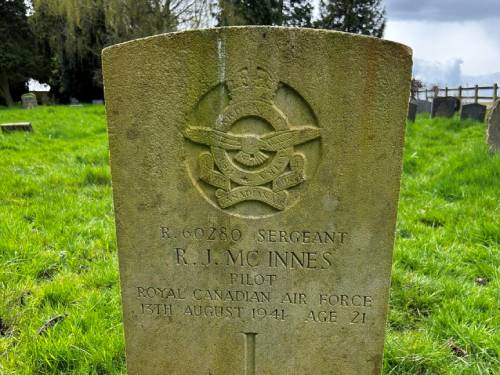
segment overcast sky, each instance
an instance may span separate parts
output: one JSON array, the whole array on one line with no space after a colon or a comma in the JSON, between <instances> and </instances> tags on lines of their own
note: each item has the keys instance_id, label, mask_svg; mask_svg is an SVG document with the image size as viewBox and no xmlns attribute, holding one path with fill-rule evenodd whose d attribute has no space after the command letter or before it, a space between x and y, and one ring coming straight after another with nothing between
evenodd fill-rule
<instances>
[{"instance_id":1,"label":"overcast sky","mask_svg":"<svg viewBox=\"0 0 500 375\"><path fill-rule=\"evenodd\" d=\"M387 23L385 38L403 43L411 47L414 52L414 74L429 84L438 83L452 86L460 84L491 84L495 82L500 83L500 0L385 0L387 15Z\"/></svg>"},{"instance_id":2,"label":"overcast sky","mask_svg":"<svg viewBox=\"0 0 500 375\"><path fill-rule=\"evenodd\" d=\"M429 85L435 84L452 86L477 84L489 85L500 81L500 0L384 0L387 13L387 24L384 38L406 44L414 50L414 75ZM314 0L316 4L315 14L317 15L319 0Z\"/></svg>"}]
</instances>

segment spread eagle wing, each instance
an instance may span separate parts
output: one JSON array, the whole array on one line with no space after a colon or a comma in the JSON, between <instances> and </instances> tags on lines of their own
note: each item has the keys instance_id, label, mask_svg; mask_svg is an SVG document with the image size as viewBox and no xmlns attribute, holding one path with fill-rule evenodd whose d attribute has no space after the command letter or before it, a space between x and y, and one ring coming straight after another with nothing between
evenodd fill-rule
<instances>
[{"instance_id":1,"label":"spread eagle wing","mask_svg":"<svg viewBox=\"0 0 500 375\"><path fill-rule=\"evenodd\" d=\"M203 144L209 146L213 146L222 148L228 150L241 150L241 138L237 136L226 133L215 129L202 127L189 127L185 129L184 136L190 140L196 143Z\"/></svg>"},{"instance_id":2,"label":"spread eagle wing","mask_svg":"<svg viewBox=\"0 0 500 375\"><path fill-rule=\"evenodd\" d=\"M278 131L261 137L259 148L265 151L279 151L287 148L293 146L301 144L317 138L320 136L320 129L313 127L304 127L292 130Z\"/></svg>"}]
</instances>

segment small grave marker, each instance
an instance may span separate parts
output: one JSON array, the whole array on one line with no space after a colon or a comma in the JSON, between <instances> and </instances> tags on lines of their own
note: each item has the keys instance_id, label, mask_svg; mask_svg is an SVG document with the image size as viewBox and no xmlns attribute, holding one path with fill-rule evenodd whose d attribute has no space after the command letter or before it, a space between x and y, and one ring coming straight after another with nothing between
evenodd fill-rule
<instances>
[{"instance_id":1,"label":"small grave marker","mask_svg":"<svg viewBox=\"0 0 500 375\"><path fill-rule=\"evenodd\" d=\"M419 100L421 99L417 100L417 113L431 113L432 108L432 104L430 101L426 100Z\"/></svg>"},{"instance_id":2,"label":"small grave marker","mask_svg":"<svg viewBox=\"0 0 500 375\"><path fill-rule=\"evenodd\" d=\"M70 100L70 106L73 107L80 107L84 106L79 102L79 100L73 97L71 97Z\"/></svg>"},{"instance_id":3,"label":"small grave marker","mask_svg":"<svg viewBox=\"0 0 500 375\"><path fill-rule=\"evenodd\" d=\"M486 111L487 107L478 103L470 103L472 104L468 104L462 105L461 112L461 120L471 119L480 122L484 122L486 114Z\"/></svg>"},{"instance_id":4,"label":"small grave marker","mask_svg":"<svg viewBox=\"0 0 500 375\"><path fill-rule=\"evenodd\" d=\"M27 109L31 109L37 107L38 105L37 98L35 94L33 93L26 93L21 96L21 100L22 102L23 108Z\"/></svg>"},{"instance_id":5,"label":"small grave marker","mask_svg":"<svg viewBox=\"0 0 500 375\"><path fill-rule=\"evenodd\" d=\"M408 109L408 113L407 117L408 121L413 122L415 122L417 113L417 105L415 102L411 101L409 103Z\"/></svg>"},{"instance_id":6,"label":"small grave marker","mask_svg":"<svg viewBox=\"0 0 500 375\"><path fill-rule=\"evenodd\" d=\"M457 112L460 107L460 100L454 97L437 97L433 99L432 106L432 117L445 117L450 118L454 116L455 112Z\"/></svg>"},{"instance_id":7,"label":"small grave marker","mask_svg":"<svg viewBox=\"0 0 500 375\"><path fill-rule=\"evenodd\" d=\"M31 132L33 131L32 126L30 122L20 122L18 123L4 123L0 124L0 129L1 127L2 132L8 133L9 132L20 131Z\"/></svg>"}]
</instances>

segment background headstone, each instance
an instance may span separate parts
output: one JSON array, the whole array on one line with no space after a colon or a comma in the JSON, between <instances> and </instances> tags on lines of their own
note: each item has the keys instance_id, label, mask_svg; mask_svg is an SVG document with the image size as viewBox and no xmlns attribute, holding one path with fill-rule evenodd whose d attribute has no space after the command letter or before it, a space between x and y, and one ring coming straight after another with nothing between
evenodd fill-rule
<instances>
[{"instance_id":1,"label":"background headstone","mask_svg":"<svg viewBox=\"0 0 500 375\"><path fill-rule=\"evenodd\" d=\"M488 117L487 140L489 146L491 151L500 151L500 99L494 105Z\"/></svg>"},{"instance_id":2,"label":"background headstone","mask_svg":"<svg viewBox=\"0 0 500 375\"><path fill-rule=\"evenodd\" d=\"M413 122L415 122L417 113L417 105L415 102L411 101L409 103L408 109L408 113L407 117L408 121Z\"/></svg>"},{"instance_id":3,"label":"background headstone","mask_svg":"<svg viewBox=\"0 0 500 375\"><path fill-rule=\"evenodd\" d=\"M27 109L31 109L36 107L38 104L36 96L34 93L26 93L21 96L21 100L22 102L23 108Z\"/></svg>"},{"instance_id":4,"label":"background headstone","mask_svg":"<svg viewBox=\"0 0 500 375\"><path fill-rule=\"evenodd\" d=\"M488 108L484 105L477 103L470 103L472 104L468 104L462 105L461 110L461 120L471 119L480 122L484 122L486 114L486 109Z\"/></svg>"},{"instance_id":5,"label":"background headstone","mask_svg":"<svg viewBox=\"0 0 500 375\"><path fill-rule=\"evenodd\" d=\"M33 91L32 93L36 95L37 101L39 104L43 105L47 105L54 104L54 99L52 95L51 95L49 91Z\"/></svg>"},{"instance_id":6,"label":"background headstone","mask_svg":"<svg viewBox=\"0 0 500 375\"><path fill-rule=\"evenodd\" d=\"M328 31L261 27L242 27L167 34L121 44L103 50L103 64L120 267L128 374L281 375L381 374L381 368L405 124L411 70L411 52L407 47L379 39Z\"/></svg>"},{"instance_id":7,"label":"background headstone","mask_svg":"<svg viewBox=\"0 0 500 375\"><path fill-rule=\"evenodd\" d=\"M104 104L104 100L102 99L93 99L92 102L92 104L96 105L100 105Z\"/></svg>"},{"instance_id":8,"label":"background headstone","mask_svg":"<svg viewBox=\"0 0 500 375\"><path fill-rule=\"evenodd\" d=\"M71 97L70 100L70 106L75 107L80 107L84 106L79 102L79 100L73 97Z\"/></svg>"},{"instance_id":9,"label":"background headstone","mask_svg":"<svg viewBox=\"0 0 500 375\"><path fill-rule=\"evenodd\" d=\"M432 104L430 101L426 100L417 100L417 113L431 113L432 108Z\"/></svg>"},{"instance_id":10,"label":"background headstone","mask_svg":"<svg viewBox=\"0 0 500 375\"><path fill-rule=\"evenodd\" d=\"M33 130L30 122L21 122L19 123L4 123L0 124L0 129L1 127L2 132L6 132L23 131L30 132Z\"/></svg>"},{"instance_id":11,"label":"background headstone","mask_svg":"<svg viewBox=\"0 0 500 375\"><path fill-rule=\"evenodd\" d=\"M460 106L460 100L454 97L437 97L433 99L432 106L432 117L449 117L447 118L453 117L455 113L459 110Z\"/></svg>"}]
</instances>

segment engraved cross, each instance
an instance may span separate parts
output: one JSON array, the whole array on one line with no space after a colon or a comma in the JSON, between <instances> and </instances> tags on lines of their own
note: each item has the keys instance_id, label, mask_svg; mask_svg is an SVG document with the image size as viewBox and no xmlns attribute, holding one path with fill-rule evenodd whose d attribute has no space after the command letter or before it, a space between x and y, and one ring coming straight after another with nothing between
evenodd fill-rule
<instances>
[{"instance_id":1,"label":"engraved cross","mask_svg":"<svg viewBox=\"0 0 500 375\"><path fill-rule=\"evenodd\" d=\"M256 337L258 333L252 332L241 332L245 337L245 370L244 375L256 375ZM213 375L210 369L208 375Z\"/></svg>"},{"instance_id":2,"label":"engraved cross","mask_svg":"<svg viewBox=\"0 0 500 375\"><path fill-rule=\"evenodd\" d=\"M253 332L242 332L245 337L245 375L256 375L256 339L257 333Z\"/></svg>"}]
</instances>

